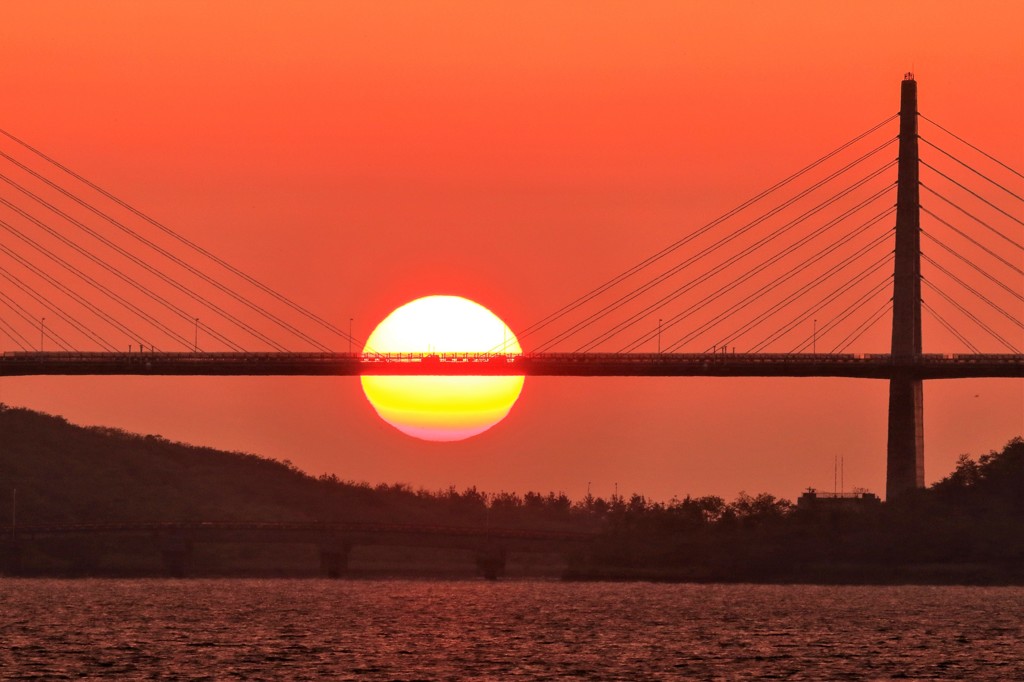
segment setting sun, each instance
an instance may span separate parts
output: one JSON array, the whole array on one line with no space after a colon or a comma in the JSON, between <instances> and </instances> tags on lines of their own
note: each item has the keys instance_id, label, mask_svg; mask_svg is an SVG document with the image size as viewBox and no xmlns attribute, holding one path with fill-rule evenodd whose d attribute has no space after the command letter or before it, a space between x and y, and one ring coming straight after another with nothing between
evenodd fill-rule
<instances>
[{"instance_id":1,"label":"setting sun","mask_svg":"<svg viewBox=\"0 0 1024 682\"><path fill-rule=\"evenodd\" d=\"M420 439L436 441L457 441L482 433L504 418L518 398L524 382L524 376L363 376L361 380L365 394L380 417L404 433ZM366 342L364 353L521 353L521 347L513 333L503 321L486 308L465 298L454 296L427 296L397 308L377 326Z\"/></svg>"}]
</instances>

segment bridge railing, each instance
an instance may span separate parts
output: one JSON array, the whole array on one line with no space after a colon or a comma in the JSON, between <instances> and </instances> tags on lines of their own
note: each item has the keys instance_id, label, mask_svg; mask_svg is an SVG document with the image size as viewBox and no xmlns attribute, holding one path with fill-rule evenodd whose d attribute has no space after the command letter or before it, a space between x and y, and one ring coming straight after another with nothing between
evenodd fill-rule
<instances>
[{"instance_id":1,"label":"bridge railing","mask_svg":"<svg viewBox=\"0 0 1024 682\"><path fill-rule=\"evenodd\" d=\"M51 360L56 361L91 361L140 359L260 361L269 360L357 360L364 363L415 363L428 362L451 363L498 362L513 363L522 360L547 360L581 362L631 362L636 363L734 361L767 362L861 362L866 361L911 363L1021 361L1022 355L1009 353L997 354L965 354L929 353L903 358L888 354L796 353L738 353L732 352L694 353L601 353L597 352L491 353L458 352L392 353L262 352L167 352L159 351L131 352L3 351L0 355L4 360L27 361Z\"/></svg>"}]
</instances>

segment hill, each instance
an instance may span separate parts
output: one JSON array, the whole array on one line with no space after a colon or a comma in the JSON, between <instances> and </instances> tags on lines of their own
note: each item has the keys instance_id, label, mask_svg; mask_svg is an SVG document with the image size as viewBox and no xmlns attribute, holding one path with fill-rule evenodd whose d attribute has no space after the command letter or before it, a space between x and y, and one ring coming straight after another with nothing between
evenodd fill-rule
<instances>
[{"instance_id":1,"label":"hill","mask_svg":"<svg viewBox=\"0 0 1024 682\"><path fill-rule=\"evenodd\" d=\"M105 427L83 427L68 423L64 418L0 404L0 509L17 488L17 517L21 525L59 522L102 523L125 521L320 521L422 523L470 526L474 525L537 526L553 529L575 527L581 519L570 518L572 503L565 495L529 493L489 496L475 489L435 491L415 490L404 484L370 486L328 476L312 477L290 464L248 453L230 452L170 441L155 435L140 435Z\"/></svg>"},{"instance_id":2,"label":"hill","mask_svg":"<svg viewBox=\"0 0 1024 682\"><path fill-rule=\"evenodd\" d=\"M799 509L790 502L764 493L754 496L741 493L732 503L714 496L658 502L639 496L571 500L561 493L487 494L474 489L433 491L415 490L404 484L369 486L326 476L315 478L289 464L251 454L220 451L107 428L74 426L61 417L0 405L0 509L16 487L18 526L58 522L79 523L209 521L289 522L302 521L376 522L600 532L599 537L572 570L577 577L804 582L1024 582L1024 440L1017 438L976 460L964 455L954 472L935 485L894 502L856 508ZM159 564L132 564L136 557L153 550L127 548L118 540L89 541L69 539L33 545L40 553L34 564L42 572L100 573L134 565L136 572L159 571ZM211 572L233 573L241 566L304 571L315 565L315 548L234 548L218 546L206 564ZM384 571L402 570L418 561L411 550L388 554L377 548L357 551ZM469 565L465 557L434 556L434 573ZM559 555L540 572L557 574L567 558Z\"/></svg>"},{"instance_id":3,"label":"hill","mask_svg":"<svg viewBox=\"0 0 1024 682\"><path fill-rule=\"evenodd\" d=\"M75 426L58 417L0 405L0 490L17 489L17 512L21 523L74 522L239 520L254 521L301 521L341 514L354 518L386 518L400 507L404 513L409 505L386 504L368 488L314 479L287 464L250 454L222 451L172 442L154 435L141 436L110 428Z\"/></svg>"}]
</instances>

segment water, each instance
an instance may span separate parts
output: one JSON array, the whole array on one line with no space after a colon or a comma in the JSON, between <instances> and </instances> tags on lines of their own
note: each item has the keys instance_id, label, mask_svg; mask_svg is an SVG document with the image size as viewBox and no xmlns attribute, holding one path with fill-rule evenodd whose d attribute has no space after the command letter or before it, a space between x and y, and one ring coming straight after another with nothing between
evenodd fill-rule
<instances>
[{"instance_id":1,"label":"water","mask_svg":"<svg viewBox=\"0 0 1024 682\"><path fill-rule=\"evenodd\" d=\"M830 587L621 583L497 582L418 580L340 581L312 580L76 580L0 579L0 679L57 679L108 676L120 679L530 679L735 679L754 678L819 679L960 678L1000 680L1024 679L1024 588L938 587Z\"/></svg>"}]
</instances>

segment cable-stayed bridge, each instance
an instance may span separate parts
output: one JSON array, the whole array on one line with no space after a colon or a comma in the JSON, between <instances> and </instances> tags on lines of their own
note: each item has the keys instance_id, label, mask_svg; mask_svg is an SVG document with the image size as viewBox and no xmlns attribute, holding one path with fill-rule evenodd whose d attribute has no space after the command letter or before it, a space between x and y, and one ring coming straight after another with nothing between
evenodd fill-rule
<instances>
[{"instance_id":1,"label":"cable-stayed bridge","mask_svg":"<svg viewBox=\"0 0 1024 682\"><path fill-rule=\"evenodd\" d=\"M573 376L821 376L887 379L890 383L888 466L888 497L923 485L923 380L944 378L1024 376L1024 175L917 110L917 83L910 75L902 82L900 110L740 205L518 332L527 353L510 354L501 344L484 353L394 355L376 352L344 330L7 132L0 153L0 334L4 344L0 375L217 375L510 374Z\"/></svg>"},{"instance_id":2,"label":"cable-stayed bridge","mask_svg":"<svg viewBox=\"0 0 1024 682\"><path fill-rule=\"evenodd\" d=\"M628 376L833 377L889 379L908 373L924 379L1004 377L1009 378L1024 376L1020 354L935 354L906 358L886 354L660 353L527 353L511 355L488 355L464 353L422 354L303 353L114 353L16 352L6 354L2 360L4 376L58 375L245 376L298 376L425 375Z\"/></svg>"}]
</instances>

